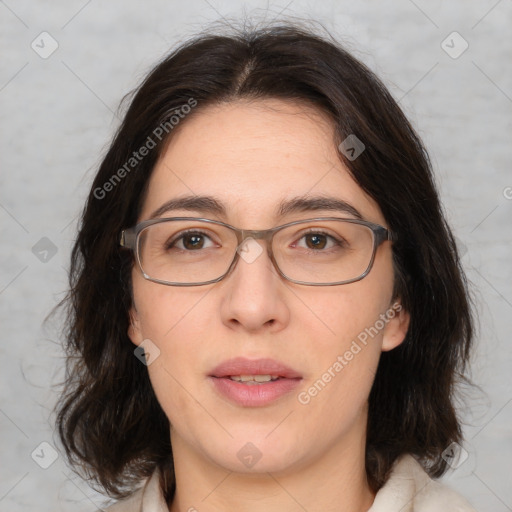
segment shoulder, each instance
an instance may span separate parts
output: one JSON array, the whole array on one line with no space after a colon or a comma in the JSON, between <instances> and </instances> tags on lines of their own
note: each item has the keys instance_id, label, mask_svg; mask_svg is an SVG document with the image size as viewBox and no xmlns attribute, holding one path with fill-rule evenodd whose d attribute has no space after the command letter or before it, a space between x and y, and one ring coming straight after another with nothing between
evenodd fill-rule
<instances>
[{"instance_id":1,"label":"shoulder","mask_svg":"<svg viewBox=\"0 0 512 512\"><path fill-rule=\"evenodd\" d=\"M430 478L423 468L412 455L403 455L395 464L387 482L378 492L375 498L374 503L368 512L393 512L397 510L404 512L437 512L442 509L452 512L477 512L474 508L459 494L448 486Z\"/></svg>"},{"instance_id":2,"label":"shoulder","mask_svg":"<svg viewBox=\"0 0 512 512\"><path fill-rule=\"evenodd\" d=\"M165 502L160 486L159 470L155 470L151 476L143 482L143 485L128 497L117 502L107 508L105 512L168 512L168 508Z\"/></svg>"}]
</instances>

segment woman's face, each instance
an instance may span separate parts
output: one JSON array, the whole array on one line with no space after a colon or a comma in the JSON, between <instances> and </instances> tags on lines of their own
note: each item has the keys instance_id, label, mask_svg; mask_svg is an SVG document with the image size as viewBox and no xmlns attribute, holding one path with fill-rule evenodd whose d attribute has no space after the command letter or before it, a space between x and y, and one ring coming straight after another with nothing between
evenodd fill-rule
<instances>
[{"instance_id":1,"label":"woman's face","mask_svg":"<svg viewBox=\"0 0 512 512\"><path fill-rule=\"evenodd\" d=\"M240 258L234 271L219 283L192 287L165 286L144 279L137 266L133 271L134 304L129 335L136 345L143 343L153 354L147 367L156 396L170 421L173 446L232 471L285 471L304 466L327 454L364 449L368 397L382 350L390 350L402 342L408 326L408 314L392 301L393 277L391 242L384 242L378 249L372 271L361 281L339 286L305 286L286 281L277 273L264 249L254 258ZM339 159L333 139L333 129L326 118L304 106L276 100L240 101L209 108L182 122L153 171L139 221L147 219L168 200L189 196L213 196L224 208L225 214L210 211L182 209L163 212L160 217L185 216L213 218L243 229L265 229L297 220L326 216L355 218L345 211L323 210L294 211L278 216L278 206L296 198L327 197L347 202L367 220L387 226L378 205L357 185ZM280 383L236 383L226 374L233 373L248 375L271 373L281 375ZM228 362L236 357L241 366Z\"/></svg>"}]
</instances>

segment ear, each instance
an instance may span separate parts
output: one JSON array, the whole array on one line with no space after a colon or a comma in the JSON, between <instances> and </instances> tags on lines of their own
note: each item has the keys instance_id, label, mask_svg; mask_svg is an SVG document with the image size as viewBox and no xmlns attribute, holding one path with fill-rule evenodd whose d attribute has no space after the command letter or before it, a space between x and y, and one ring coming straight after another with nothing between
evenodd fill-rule
<instances>
[{"instance_id":1,"label":"ear","mask_svg":"<svg viewBox=\"0 0 512 512\"><path fill-rule=\"evenodd\" d=\"M130 323L127 333L130 339L135 345L139 346L143 340L142 332L139 317L136 308L132 305L129 311L129 315Z\"/></svg>"},{"instance_id":2,"label":"ear","mask_svg":"<svg viewBox=\"0 0 512 512\"><path fill-rule=\"evenodd\" d=\"M404 340L408 330L410 322L410 315L401 304L399 300L396 300L386 312L386 317L388 321L385 326L383 336L382 351L389 351L400 345Z\"/></svg>"}]
</instances>

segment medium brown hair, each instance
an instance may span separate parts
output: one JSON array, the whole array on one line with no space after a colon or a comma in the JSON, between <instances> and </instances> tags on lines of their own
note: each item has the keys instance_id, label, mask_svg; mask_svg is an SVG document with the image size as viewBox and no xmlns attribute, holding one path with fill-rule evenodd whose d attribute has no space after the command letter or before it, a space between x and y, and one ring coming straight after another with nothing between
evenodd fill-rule
<instances>
[{"instance_id":1,"label":"medium brown hair","mask_svg":"<svg viewBox=\"0 0 512 512\"><path fill-rule=\"evenodd\" d=\"M188 116L193 116L208 106L240 99L280 99L309 104L332 119L337 143L354 133L367 149L353 162L340 152L339 157L359 186L376 201L397 240L392 246L395 275L394 294L412 317L405 341L396 349L382 354L369 398L366 461L367 480L375 492L385 483L393 463L403 453L416 455L433 478L443 475L447 466L441 454L452 442L461 440L461 428L453 403L455 384L464 377L473 336L473 325L467 286L453 236L444 218L427 152L406 117L381 81L331 37L320 35L302 25L286 23L255 29L240 29L230 33L201 35L179 46L150 72L133 96L119 128L97 172L81 218L78 236L71 255L70 290L62 305L67 307L66 348L68 359L64 390L57 406L57 428L70 463L116 498L128 495L141 480L159 467L167 500L174 492L173 460L168 421L153 391L146 368L134 355L134 347L128 336L133 257L119 247L120 230L135 224L153 168L172 132L158 141L153 132L192 99L198 104ZM114 183L112 177L152 135L156 146ZM113 185L105 194L97 192L110 180Z\"/></svg>"}]
</instances>

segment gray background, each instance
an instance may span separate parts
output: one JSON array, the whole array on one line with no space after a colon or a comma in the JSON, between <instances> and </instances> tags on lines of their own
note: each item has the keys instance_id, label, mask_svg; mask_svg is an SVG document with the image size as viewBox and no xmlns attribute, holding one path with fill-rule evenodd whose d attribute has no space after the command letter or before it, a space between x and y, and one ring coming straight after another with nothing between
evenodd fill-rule
<instances>
[{"instance_id":1,"label":"gray background","mask_svg":"<svg viewBox=\"0 0 512 512\"><path fill-rule=\"evenodd\" d=\"M75 234L76 220L96 168L118 122L115 113L121 97L135 86L155 62L177 42L222 18L238 19L244 12L263 20L290 15L318 20L353 49L386 83L423 138L431 154L447 214L464 254L463 261L474 290L481 325L472 367L472 377L482 390L469 392L462 407L468 459L444 478L462 493L481 511L512 511L512 440L511 329L512 305L511 252L512 176L510 169L512 138L512 0L449 1L402 0L388 1L256 1L239 3L229 0L189 0L185 3L157 1L83 0L45 2L0 0L2 65L0 79L1 125L0 252L1 352L0 471L0 511L93 511L102 499L66 467L53 431L49 412L57 397L55 385L64 374L58 322L42 328L43 319L65 290L69 250ZM49 57L52 41L42 31L47 31L59 46Z\"/></svg>"}]
</instances>

